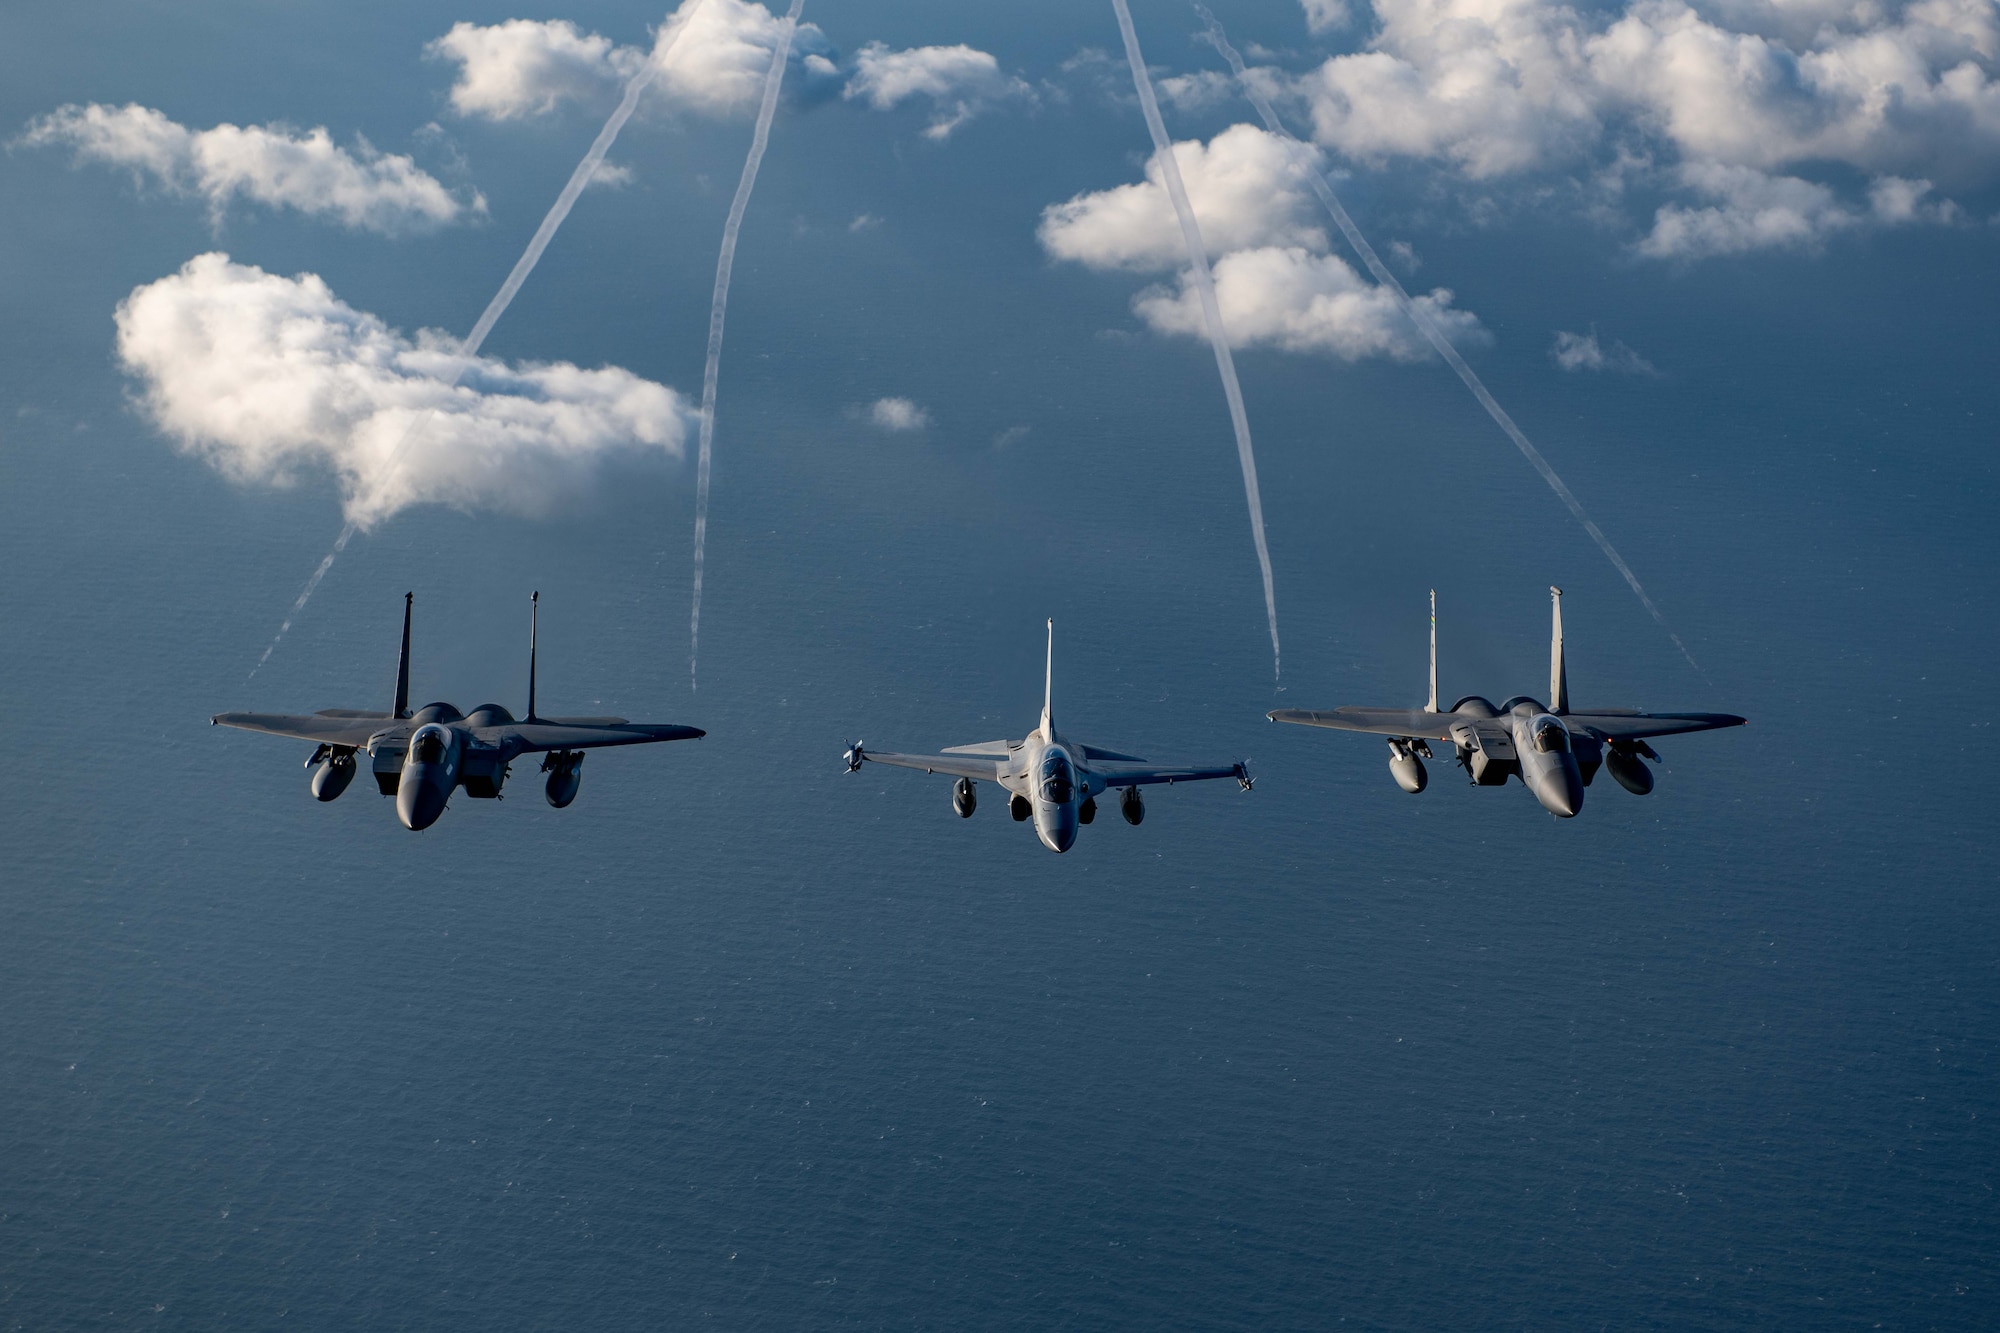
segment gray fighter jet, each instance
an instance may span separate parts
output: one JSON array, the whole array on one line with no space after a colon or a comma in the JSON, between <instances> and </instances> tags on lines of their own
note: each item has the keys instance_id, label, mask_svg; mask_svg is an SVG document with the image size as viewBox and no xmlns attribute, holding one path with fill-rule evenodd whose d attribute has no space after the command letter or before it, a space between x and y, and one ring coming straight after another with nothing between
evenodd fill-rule
<instances>
[{"instance_id":1,"label":"gray fighter jet","mask_svg":"<svg viewBox=\"0 0 2000 1333\"><path fill-rule=\"evenodd\" d=\"M1429 701L1423 710L1344 706L1330 711L1283 709L1267 714L1275 721L1388 736L1391 776L1406 793L1422 792L1428 779L1421 759L1432 758L1429 739L1452 743L1456 760L1477 786L1503 786L1509 776L1518 776L1543 806L1558 817L1571 818L1581 809L1585 789L1602 765L1626 791L1643 796L1654 788L1654 776L1644 760L1659 760L1646 738L1743 725L1744 717L1717 713L1645 713L1622 709L1572 710L1569 704L1561 614L1561 589L1551 587L1553 613L1550 704L1520 695L1497 707L1478 695L1460 699L1449 712L1438 712L1435 592L1432 596Z\"/></svg>"},{"instance_id":2,"label":"gray fighter jet","mask_svg":"<svg viewBox=\"0 0 2000 1333\"><path fill-rule=\"evenodd\" d=\"M956 777L951 797L954 810L968 819L977 807L976 781L995 781L1009 793L1009 811L1016 823L1033 820L1037 837L1051 852L1064 853L1074 844L1079 826L1095 821L1098 795L1118 789L1120 813L1129 824L1139 825L1145 816L1139 786L1235 777L1245 792L1254 786L1245 763L1216 766L1163 766L1132 756L1077 743L1055 730L1052 719L1053 625L1050 619L1044 706L1039 727L1020 740L1002 740L950 748L935 756L868 752L859 740L845 753L846 770L857 773L864 762L882 763Z\"/></svg>"},{"instance_id":3,"label":"gray fighter jet","mask_svg":"<svg viewBox=\"0 0 2000 1333\"><path fill-rule=\"evenodd\" d=\"M551 807L565 808L576 798L585 749L698 738L706 732L689 726L631 723L616 717L542 718L536 714L536 652L538 593L531 598L531 636L527 715L518 721L500 704L484 704L463 715L451 703L433 702L413 711L408 707L412 594L407 594L393 706L389 713L330 709L310 715L227 713L213 716L212 723L317 743L305 766L314 770L310 788L322 803L338 798L353 779L361 752L368 756L380 793L395 797L398 819L412 831L427 828L439 818L454 790L461 788L473 798L499 798L513 760L526 753L544 753L545 795Z\"/></svg>"}]
</instances>

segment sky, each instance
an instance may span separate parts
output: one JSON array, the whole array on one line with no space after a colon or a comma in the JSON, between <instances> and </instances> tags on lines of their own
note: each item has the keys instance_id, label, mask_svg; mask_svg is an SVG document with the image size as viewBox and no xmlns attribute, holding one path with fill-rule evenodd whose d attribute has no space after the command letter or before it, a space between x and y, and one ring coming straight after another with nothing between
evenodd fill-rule
<instances>
[{"instance_id":1,"label":"sky","mask_svg":"<svg viewBox=\"0 0 2000 1333\"><path fill-rule=\"evenodd\" d=\"M1195 277L1109 4L805 3L741 221L718 355L699 652L689 632L699 446L717 261L785 14L752 2L18 7L0 17L0 283L10 317L0 335L0 694L16 724L1 790L5 1082L20 1119L0 1184L0 1304L14 1327L246 1322L530 1328L590 1301L607 1322L1157 1326L1602 1322L1766 1327L1825 1316L1971 1328L1991 1291L1996 919L1982 772L1995 653L1994 287L2000 252L2000 11L1992 3L1259 1L1214 10L1292 140L1269 132L1188 5L1138 0L1131 11L1208 265L1254 451L1283 666L1277 671L1237 445ZM415 836L361 788L320 807L285 742L207 727L216 711L387 707L401 594L416 592L416 696L522 705L528 593L540 590L543 708L703 726L703 741L592 757L576 807L548 810L528 774ZM1577 705L1735 711L1748 728L1669 743L1653 797L1595 784L1579 819L1556 825L1520 789L1396 791L1373 740L1268 725L1269 708L1419 703L1434 588L1445 699L1544 691L1549 585L1561 585ZM1080 740L1168 761L1249 760L1258 789L1177 788L1052 858L990 800L961 824L939 779L840 768L848 743L915 751L1022 734L1036 719L1044 618L1056 619L1056 716ZM1315 173L1628 564L1657 618L1353 250L1312 189ZM632 113L550 234L550 210L632 88ZM547 247L474 347L466 343L541 225Z\"/></svg>"}]
</instances>

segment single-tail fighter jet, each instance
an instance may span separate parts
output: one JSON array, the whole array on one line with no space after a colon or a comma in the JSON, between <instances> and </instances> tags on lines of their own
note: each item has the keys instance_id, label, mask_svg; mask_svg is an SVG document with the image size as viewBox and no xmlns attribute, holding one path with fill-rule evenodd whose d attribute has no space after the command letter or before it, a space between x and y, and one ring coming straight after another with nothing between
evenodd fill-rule
<instances>
[{"instance_id":1,"label":"single-tail fighter jet","mask_svg":"<svg viewBox=\"0 0 2000 1333\"><path fill-rule=\"evenodd\" d=\"M1094 822L1099 794L1118 789L1120 813L1130 825L1140 825L1145 815L1140 786L1234 777L1246 792L1254 785L1244 763L1215 766L1163 766L1129 755L1077 743L1055 729L1052 719L1053 625L1050 619L1044 705L1039 727L1020 740L1000 740L950 748L935 756L870 752L857 740L844 756L848 772L858 772L864 762L875 762L953 776L952 807L962 818L970 818L977 805L976 781L994 781L1009 793L1008 811L1016 822L1033 821L1037 837L1051 852L1064 853L1074 844L1079 826Z\"/></svg>"},{"instance_id":2,"label":"single-tail fighter jet","mask_svg":"<svg viewBox=\"0 0 2000 1333\"><path fill-rule=\"evenodd\" d=\"M463 788L469 797L498 799L514 759L526 753L543 753L546 801L558 810L569 806L577 795L585 749L699 738L706 733L694 727L666 724L636 724L617 717L542 718L536 712L537 591L531 599L531 636L527 715L517 720L500 704L482 704L466 715L449 703L433 702L413 711L408 707L412 594L407 595L392 711L325 710L311 715L227 713L214 716L211 723L314 742L318 746L304 765L313 770L311 792L324 803L344 793L356 773L358 754L366 753L381 794L395 797L398 818L410 830L426 829L438 819L455 789Z\"/></svg>"},{"instance_id":3,"label":"single-tail fighter jet","mask_svg":"<svg viewBox=\"0 0 2000 1333\"><path fill-rule=\"evenodd\" d=\"M1743 725L1744 717L1719 713L1648 713L1619 709L1572 710L1569 703L1559 589L1551 587L1553 613L1550 704L1520 695L1497 707L1479 695L1460 699L1449 712L1438 712L1435 595L1432 591L1429 699L1424 710L1341 706L1330 711L1284 709L1268 713L1270 720L1387 736L1393 780L1407 793L1420 793L1428 782L1422 759L1431 758L1430 739L1452 743L1456 760L1476 786L1503 786L1509 776L1518 776L1543 806L1562 819L1575 816L1600 765L1635 796L1651 793L1655 779L1645 760L1659 761L1647 738Z\"/></svg>"}]
</instances>

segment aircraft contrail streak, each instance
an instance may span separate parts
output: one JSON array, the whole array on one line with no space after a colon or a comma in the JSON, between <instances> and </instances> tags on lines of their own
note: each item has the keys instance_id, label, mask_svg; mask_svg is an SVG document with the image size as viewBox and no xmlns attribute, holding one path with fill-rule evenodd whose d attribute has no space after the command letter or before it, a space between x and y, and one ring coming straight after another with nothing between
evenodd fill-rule
<instances>
[{"instance_id":1,"label":"aircraft contrail streak","mask_svg":"<svg viewBox=\"0 0 2000 1333\"><path fill-rule=\"evenodd\" d=\"M446 388L454 388L466 370L466 359L476 354L493 327L508 308L599 167L665 59L702 5L698 4L657 53L649 57L626 85L623 97L572 174L507 277L459 347L460 363L446 382ZM333 564L356 533L359 525L349 521L307 582L273 640L250 673L251 677L266 663ZM430 419L428 412L411 423L391 454L388 478L394 477L413 442Z\"/></svg>"},{"instance_id":2,"label":"aircraft contrail streak","mask_svg":"<svg viewBox=\"0 0 2000 1333\"><path fill-rule=\"evenodd\" d=\"M789 50L805 0L792 0L765 82L752 142L725 225L713 288L699 433L690 634L690 690L698 689L696 672L705 557L705 541L717 388L727 299L738 235L766 147Z\"/></svg>"},{"instance_id":3,"label":"aircraft contrail streak","mask_svg":"<svg viewBox=\"0 0 2000 1333\"><path fill-rule=\"evenodd\" d=\"M1126 0L1112 0L1129 62L1164 183L1175 210L1188 253L1208 335L1219 370L1231 418L1262 578L1274 658L1274 676L1279 675L1281 662L1273 576L1267 544L1254 453L1239 382L1222 322L1206 251L1140 49Z\"/></svg>"},{"instance_id":4,"label":"aircraft contrail streak","mask_svg":"<svg viewBox=\"0 0 2000 1333\"><path fill-rule=\"evenodd\" d=\"M1628 565L1564 481L1500 405L1442 331L1412 299L1354 223L1323 173L1308 167L1308 181L1352 247L1379 284L1394 294L1399 305L1564 504L1625 581L1691 666L1701 668ZM1303 150L1305 146L1285 128L1267 99L1248 78L1242 57L1228 41L1219 22L1205 6L1196 3L1195 10L1207 26L1207 36L1228 64L1268 131Z\"/></svg>"}]
</instances>

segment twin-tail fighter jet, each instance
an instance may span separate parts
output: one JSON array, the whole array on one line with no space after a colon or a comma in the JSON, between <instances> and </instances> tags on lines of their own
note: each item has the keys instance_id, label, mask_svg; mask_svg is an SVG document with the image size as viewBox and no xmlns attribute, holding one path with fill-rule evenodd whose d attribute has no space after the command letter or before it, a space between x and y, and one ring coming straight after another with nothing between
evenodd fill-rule
<instances>
[{"instance_id":1,"label":"twin-tail fighter jet","mask_svg":"<svg viewBox=\"0 0 2000 1333\"><path fill-rule=\"evenodd\" d=\"M1015 822L1033 821L1037 837L1051 852L1064 853L1074 844L1079 826L1095 821L1098 795L1118 789L1120 813L1129 824L1140 825L1145 814L1139 786L1235 777L1246 792L1254 785L1244 763L1215 766L1163 766L1132 756L1077 743L1055 730L1052 718L1053 626L1050 619L1044 707L1038 728L1020 740L1001 740L950 748L935 756L868 752L859 740L845 753L846 770L857 773L865 762L882 763L956 777L951 804L960 817L969 818L977 807L976 781L994 781L1009 793L1009 811Z\"/></svg>"},{"instance_id":2,"label":"twin-tail fighter jet","mask_svg":"<svg viewBox=\"0 0 2000 1333\"><path fill-rule=\"evenodd\" d=\"M577 796L585 749L698 738L706 734L698 728L667 724L636 724L617 717L543 718L536 714L536 644L538 593L531 600L531 635L527 715L517 720L500 704L484 704L463 715L450 703L434 702L413 711L408 707L412 594L407 594L393 706L389 713L330 709L310 715L227 713L214 716L211 723L314 742L318 747L307 760L313 794L324 803L338 798L353 780L361 752L368 755L380 793L396 797L397 816L408 829L424 830L438 819L456 788L475 798L499 798L513 760L526 753L544 753L545 795L551 807L566 808Z\"/></svg>"},{"instance_id":3,"label":"twin-tail fighter jet","mask_svg":"<svg viewBox=\"0 0 2000 1333\"><path fill-rule=\"evenodd\" d=\"M1509 699L1497 708L1479 695L1460 699L1449 712L1438 712L1435 592L1432 597L1429 699L1424 710L1341 706L1330 711L1283 709L1267 714L1275 721L1387 736L1392 777L1406 793L1422 792L1428 779L1421 759L1432 757L1428 740L1448 741L1475 786L1499 786L1517 775L1545 808L1562 819L1575 816L1583 804L1584 791L1602 765L1621 786L1637 796L1650 793L1655 779L1645 760L1659 760L1646 738L1743 725L1744 717L1718 713L1653 713L1608 709L1572 711L1569 703L1561 613L1561 589L1552 588L1553 621L1549 704L1522 695Z\"/></svg>"}]
</instances>

